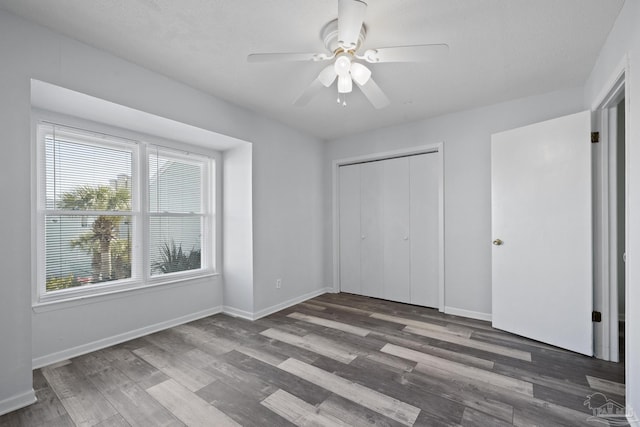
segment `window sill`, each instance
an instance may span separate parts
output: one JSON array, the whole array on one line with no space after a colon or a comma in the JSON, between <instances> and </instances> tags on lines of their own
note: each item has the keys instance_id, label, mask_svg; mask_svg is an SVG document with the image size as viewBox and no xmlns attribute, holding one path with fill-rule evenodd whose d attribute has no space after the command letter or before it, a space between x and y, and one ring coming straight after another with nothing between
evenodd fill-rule
<instances>
[{"instance_id":1,"label":"window sill","mask_svg":"<svg viewBox=\"0 0 640 427\"><path fill-rule=\"evenodd\" d=\"M168 279L150 279L149 283L133 282L131 286L98 290L96 289L83 293L66 297L62 296L44 298L32 304L32 308L33 312L38 313L59 310L77 306L107 301L126 297L132 294L154 292L177 287L187 286L201 280L218 277L221 273L213 272L202 274L172 277Z\"/></svg>"}]
</instances>

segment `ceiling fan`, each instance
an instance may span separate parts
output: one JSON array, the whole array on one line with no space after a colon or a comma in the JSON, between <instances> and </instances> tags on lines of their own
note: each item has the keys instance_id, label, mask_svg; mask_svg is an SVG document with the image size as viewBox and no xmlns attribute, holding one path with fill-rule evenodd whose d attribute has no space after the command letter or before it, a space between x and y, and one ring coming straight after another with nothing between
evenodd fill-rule
<instances>
[{"instance_id":1,"label":"ceiling fan","mask_svg":"<svg viewBox=\"0 0 640 427\"><path fill-rule=\"evenodd\" d=\"M294 105L304 106L325 87L329 88L337 78L338 102L346 106L345 94L352 92L354 82L373 106L378 109L386 107L390 102L388 98L372 78L372 71L358 60L374 64L388 62L427 62L445 57L448 53L449 47L445 44L429 44L368 49L359 55L359 51L366 37L366 30L364 20L367 4L360 0L338 0L338 18L330 22L323 27L320 34L328 53L258 53L250 54L247 59L250 63L265 62L308 61L317 62L334 60L331 64L325 67L307 89L294 101Z\"/></svg>"}]
</instances>

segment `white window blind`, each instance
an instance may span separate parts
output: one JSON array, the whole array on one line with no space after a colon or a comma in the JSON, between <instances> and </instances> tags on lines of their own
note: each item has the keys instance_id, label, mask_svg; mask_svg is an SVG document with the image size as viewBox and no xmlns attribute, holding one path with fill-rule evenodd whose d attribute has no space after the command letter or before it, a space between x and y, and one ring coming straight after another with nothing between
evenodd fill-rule
<instances>
[{"instance_id":1,"label":"white window blind","mask_svg":"<svg viewBox=\"0 0 640 427\"><path fill-rule=\"evenodd\" d=\"M173 146L161 147L112 135L39 121L37 129L38 205L38 248L36 265L38 273L38 299L42 302L63 300L71 297L130 289L134 287L174 282L214 273L214 216L212 202L215 198L212 174L214 163L213 157L176 150Z\"/></svg>"},{"instance_id":2,"label":"white window blind","mask_svg":"<svg viewBox=\"0 0 640 427\"><path fill-rule=\"evenodd\" d=\"M209 214L204 194L206 184L208 157L182 153L157 147L150 147L148 157L148 184L149 206L148 210L149 234L149 272L153 276L205 268L206 252L206 225L209 221Z\"/></svg>"},{"instance_id":3,"label":"white window blind","mask_svg":"<svg viewBox=\"0 0 640 427\"><path fill-rule=\"evenodd\" d=\"M40 200L44 207L45 269L45 291L49 292L99 283L132 278L132 240L134 221L132 206L132 195L135 190L132 185L132 173L135 144L117 143L88 133L78 132L44 123L40 128L44 154L44 200Z\"/></svg>"}]
</instances>

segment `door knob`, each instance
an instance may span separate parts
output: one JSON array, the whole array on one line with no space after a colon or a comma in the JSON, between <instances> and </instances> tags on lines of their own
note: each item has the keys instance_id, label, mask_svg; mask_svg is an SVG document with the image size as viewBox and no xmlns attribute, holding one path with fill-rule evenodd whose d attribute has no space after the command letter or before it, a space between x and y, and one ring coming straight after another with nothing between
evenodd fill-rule
<instances>
[{"instance_id":1,"label":"door knob","mask_svg":"<svg viewBox=\"0 0 640 427\"><path fill-rule=\"evenodd\" d=\"M494 245L499 246L503 244L504 243L501 239L497 239L492 242L493 244Z\"/></svg>"}]
</instances>

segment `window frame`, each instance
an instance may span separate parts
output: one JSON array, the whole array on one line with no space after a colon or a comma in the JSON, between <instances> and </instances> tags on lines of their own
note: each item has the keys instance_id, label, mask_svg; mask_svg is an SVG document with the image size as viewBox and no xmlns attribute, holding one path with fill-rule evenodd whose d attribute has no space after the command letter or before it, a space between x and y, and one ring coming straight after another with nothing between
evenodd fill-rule
<instances>
[{"instance_id":1,"label":"window frame","mask_svg":"<svg viewBox=\"0 0 640 427\"><path fill-rule=\"evenodd\" d=\"M202 222L201 251L201 268L157 275L152 274L149 250L145 252L145 260L143 266L147 281L151 283L161 282L175 278L198 276L203 272L215 272L215 226L215 220L212 216L214 211L212 203L216 193L212 193L211 179L215 165L211 159L204 162L203 155L153 144L148 144L145 148L145 163L148 167L152 147L156 149L156 155L163 152L167 156L189 162L202 164L201 177L201 212L192 214L172 212L155 212L151 210L151 203L149 191L150 175L147 169L145 188L145 201L146 207L143 214L145 218L144 222L145 228L145 248L149 248L151 239L149 227L152 217L179 217L200 216ZM196 163L193 159L194 155L201 158Z\"/></svg>"},{"instance_id":2,"label":"window frame","mask_svg":"<svg viewBox=\"0 0 640 427\"><path fill-rule=\"evenodd\" d=\"M131 211L77 211L52 208L47 208L47 188L46 139L48 134L59 132L68 140L75 140L84 145L117 149L131 152L131 185L132 189L139 187L139 174L135 167L139 162L139 145L131 141L117 140L116 136L109 136L109 142L104 142L105 137L100 138L96 132L75 129L43 121L39 121L36 128L37 137L38 175L37 207L39 248L38 253L38 278L37 282L39 300L54 300L61 299L63 295L81 295L95 288L116 289L133 285L138 281L139 276L138 265L133 260L138 259L133 243L140 224L140 207L139 192L131 191ZM46 291L46 217L59 215L68 217L81 216L106 215L127 216L131 218L132 235L132 266L131 277L123 279L90 284L77 287L51 291Z\"/></svg>"},{"instance_id":3,"label":"window frame","mask_svg":"<svg viewBox=\"0 0 640 427\"><path fill-rule=\"evenodd\" d=\"M217 238L220 223L216 213L219 204L221 187L217 171L221 156L218 151L132 131L82 119L34 109L32 113L32 140L33 146L32 165L34 181L32 187L32 220L34 224L32 240L32 263L33 303L34 307L95 297L177 283L183 284L189 281L218 275L217 269L220 243ZM132 153L131 194L131 211L118 211L117 215L131 216L132 230L131 277L52 291L46 291L46 250L45 219L63 210L46 209L46 159L45 136L48 127L55 126L64 133L76 134L80 142L91 145L90 139L98 146L130 149ZM152 275L150 262L149 207L149 178L148 161L151 147L156 147L161 151L201 159L203 163L202 182L202 207L201 268L172 273ZM95 211L81 211L90 214Z\"/></svg>"}]
</instances>

